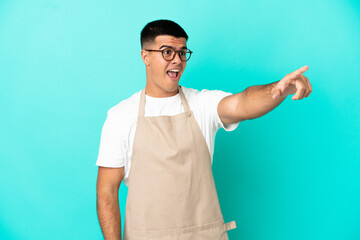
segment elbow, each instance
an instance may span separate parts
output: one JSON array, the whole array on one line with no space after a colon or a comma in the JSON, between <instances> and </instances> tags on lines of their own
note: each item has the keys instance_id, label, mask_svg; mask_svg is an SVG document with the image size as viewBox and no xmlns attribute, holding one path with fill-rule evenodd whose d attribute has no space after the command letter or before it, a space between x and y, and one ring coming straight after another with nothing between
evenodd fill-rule
<instances>
[{"instance_id":1,"label":"elbow","mask_svg":"<svg viewBox=\"0 0 360 240\"><path fill-rule=\"evenodd\" d=\"M237 123L242 121L247 120L247 118L245 114L243 104L241 99L241 95L233 95L230 97L223 100L225 101L220 102L219 106L218 107L218 111L221 121L225 124L230 124Z\"/></svg>"}]
</instances>

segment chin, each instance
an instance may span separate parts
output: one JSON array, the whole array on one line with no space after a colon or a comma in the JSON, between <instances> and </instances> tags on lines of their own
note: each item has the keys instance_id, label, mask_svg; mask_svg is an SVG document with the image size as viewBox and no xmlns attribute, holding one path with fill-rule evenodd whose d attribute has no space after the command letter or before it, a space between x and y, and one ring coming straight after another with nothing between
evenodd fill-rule
<instances>
[{"instance_id":1,"label":"chin","mask_svg":"<svg viewBox=\"0 0 360 240\"><path fill-rule=\"evenodd\" d=\"M175 84L177 85L170 87L166 89L165 90L170 93L172 93L176 91L177 91L179 84Z\"/></svg>"},{"instance_id":2,"label":"chin","mask_svg":"<svg viewBox=\"0 0 360 240\"><path fill-rule=\"evenodd\" d=\"M166 77L156 82L151 82L153 83L148 86L156 92L162 92L166 94L166 95L170 94L171 95L177 92L178 87L180 78L176 80L173 80L167 77Z\"/></svg>"}]
</instances>

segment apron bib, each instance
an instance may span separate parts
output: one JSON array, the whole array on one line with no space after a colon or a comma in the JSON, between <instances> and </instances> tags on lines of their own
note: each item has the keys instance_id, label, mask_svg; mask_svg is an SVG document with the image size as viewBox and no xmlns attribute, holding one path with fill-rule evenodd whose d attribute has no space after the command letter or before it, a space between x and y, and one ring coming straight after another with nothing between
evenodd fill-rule
<instances>
[{"instance_id":1,"label":"apron bib","mask_svg":"<svg viewBox=\"0 0 360 240\"><path fill-rule=\"evenodd\" d=\"M165 116L145 117L145 89L141 93L138 118L133 147L131 166L129 175L128 194L125 212L124 233L124 240L228 240L227 231L237 227L234 221L225 224L219 203L211 167L211 159L205 139L191 111L180 86L179 93L185 112L172 116Z\"/></svg>"}]
</instances>

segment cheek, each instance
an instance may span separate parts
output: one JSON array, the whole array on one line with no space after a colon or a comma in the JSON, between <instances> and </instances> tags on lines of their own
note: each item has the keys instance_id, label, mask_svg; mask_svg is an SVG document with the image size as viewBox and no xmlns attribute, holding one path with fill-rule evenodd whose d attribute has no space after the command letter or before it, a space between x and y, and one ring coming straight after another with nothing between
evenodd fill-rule
<instances>
[{"instance_id":1,"label":"cheek","mask_svg":"<svg viewBox=\"0 0 360 240\"><path fill-rule=\"evenodd\" d=\"M168 67L168 62L164 62L164 61L159 60L155 63L157 64L154 66L156 70L155 70L158 75L162 75L166 74L166 70Z\"/></svg>"},{"instance_id":2,"label":"cheek","mask_svg":"<svg viewBox=\"0 0 360 240\"><path fill-rule=\"evenodd\" d=\"M185 71L186 63L187 62L183 62L182 67L183 70L182 73Z\"/></svg>"},{"instance_id":3,"label":"cheek","mask_svg":"<svg viewBox=\"0 0 360 240\"><path fill-rule=\"evenodd\" d=\"M153 63L152 66L152 73L155 75L162 75L164 71L164 68L160 62L157 61Z\"/></svg>"}]
</instances>

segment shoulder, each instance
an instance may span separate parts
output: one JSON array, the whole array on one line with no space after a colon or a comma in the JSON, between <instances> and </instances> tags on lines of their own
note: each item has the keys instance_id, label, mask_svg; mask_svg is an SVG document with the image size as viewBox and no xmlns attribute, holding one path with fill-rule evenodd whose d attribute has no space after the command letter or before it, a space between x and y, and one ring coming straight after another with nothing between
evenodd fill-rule
<instances>
[{"instance_id":1,"label":"shoulder","mask_svg":"<svg viewBox=\"0 0 360 240\"><path fill-rule=\"evenodd\" d=\"M125 119L133 115L137 115L138 107L140 96L141 91L138 91L132 95L128 98L121 101L107 111L108 117L120 119Z\"/></svg>"},{"instance_id":2,"label":"shoulder","mask_svg":"<svg viewBox=\"0 0 360 240\"><path fill-rule=\"evenodd\" d=\"M215 103L216 102L227 96L232 95L232 93L223 91L221 90L215 90L203 89L200 91L196 89L190 88L182 87L185 97L190 101L196 100L199 101L208 101L213 102L215 99Z\"/></svg>"},{"instance_id":3,"label":"shoulder","mask_svg":"<svg viewBox=\"0 0 360 240\"><path fill-rule=\"evenodd\" d=\"M126 133L136 121L138 112L138 107L140 96L141 91L135 93L128 98L121 101L114 106L107 110L106 126L110 129L110 131L118 132L116 133L122 132Z\"/></svg>"},{"instance_id":4,"label":"shoulder","mask_svg":"<svg viewBox=\"0 0 360 240\"><path fill-rule=\"evenodd\" d=\"M185 97L188 101L189 102L190 102L194 101L200 92L199 90L191 88L189 88L181 86L181 88L183 92Z\"/></svg>"}]
</instances>

